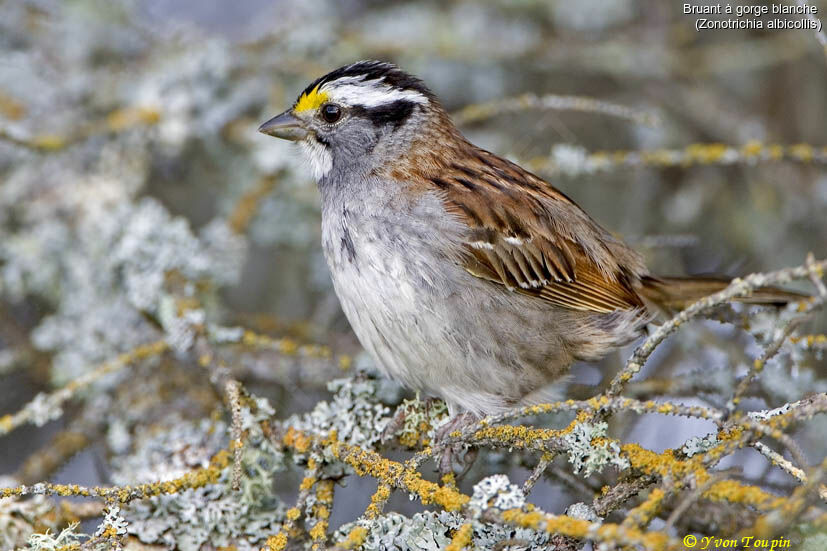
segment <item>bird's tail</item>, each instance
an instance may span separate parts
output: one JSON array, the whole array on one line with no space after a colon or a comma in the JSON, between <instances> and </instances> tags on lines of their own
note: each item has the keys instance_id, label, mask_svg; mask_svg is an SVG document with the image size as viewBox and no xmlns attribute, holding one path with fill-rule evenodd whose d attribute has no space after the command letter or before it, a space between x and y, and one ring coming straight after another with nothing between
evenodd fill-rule
<instances>
[{"instance_id":1,"label":"bird's tail","mask_svg":"<svg viewBox=\"0 0 827 551\"><path fill-rule=\"evenodd\" d=\"M726 278L716 277L670 277L648 276L643 278L640 293L644 298L659 308L668 312L684 309L694 302L724 289L732 282ZM782 306L788 303L806 299L807 295L774 287L762 287L755 290L748 296L735 299L739 302L754 304Z\"/></svg>"}]
</instances>

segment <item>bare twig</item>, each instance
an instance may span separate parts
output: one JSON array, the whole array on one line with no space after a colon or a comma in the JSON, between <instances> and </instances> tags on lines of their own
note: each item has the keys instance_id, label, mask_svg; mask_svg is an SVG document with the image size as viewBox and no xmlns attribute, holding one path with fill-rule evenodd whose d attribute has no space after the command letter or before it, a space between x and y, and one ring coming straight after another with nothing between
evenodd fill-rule
<instances>
[{"instance_id":1,"label":"bare twig","mask_svg":"<svg viewBox=\"0 0 827 551\"><path fill-rule=\"evenodd\" d=\"M59 417L62 412L61 406L70 399L81 389L86 387L102 378L103 376L118 370L132 363L162 354L168 349L168 345L163 339L155 342L139 346L128 352L124 353L81 376L60 389L48 394L39 394L15 414L8 414L0 418L0 437L25 423L30 422L37 424Z\"/></svg>"},{"instance_id":2,"label":"bare twig","mask_svg":"<svg viewBox=\"0 0 827 551\"><path fill-rule=\"evenodd\" d=\"M553 455L544 453L540 458L537 464L528 478L523 485L523 492L525 495L529 495L535 484L547 469L553 459Z\"/></svg>"},{"instance_id":3,"label":"bare twig","mask_svg":"<svg viewBox=\"0 0 827 551\"><path fill-rule=\"evenodd\" d=\"M768 446L760 442L756 442L751 445L754 448L767 458L774 464L795 478L798 482L802 483L806 482L807 478L805 472L792 464L781 455L773 450Z\"/></svg>"},{"instance_id":4,"label":"bare twig","mask_svg":"<svg viewBox=\"0 0 827 551\"><path fill-rule=\"evenodd\" d=\"M233 450L233 461L232 488L237 491L240 489L240 484L242 473L242 463L243 441L242 437L241 398L241 388L239 383L234 380L228 380L225 385L225 391L231 412L232 422L231 428L232 434L231 450Z\"/></svg>"},{"instance_id":5,"label":"bare twig","mask_svg":"<svg viewBox=\"0 0 827 551\"><path fill-rule=\"evenodd\" d=\"M673 526L693 504L697 502L708 489L722 477L716 473L715 475L711 476L704 483L693 489L687 494L684 497L672 511L666 521L664 531L669 532Z\"/></svg>"},{"instance_id":6,"label":"bare twig","mask_svg":"<svg viewBox=\"0 0 827 551\"><path fill-rule=\"evenodd\" d=\"M788 321L778 334L765 349L761 356L755 360L747 373L739 382L727 404L727 408L728 414L731 414L736 408L744 394L753 380L763 369L767 362L773 358L780 350L783 345L799 325L804 322L806 318L806 314L802 314ZM811 311L813 306L820 303L812 302L807 307L806 312Z\"/></svg>"},{"instance_id":7,"label":"bare twig","mask_svg":"<svg viewBox=\"0 0 827 551\"><path fill-rule=\"evenodd\" d=\"M660 120L658 116L652 113L605 101L583 96L563 96L550 94L541 96L531 93L527 93L516 97L502 99L489 102L468 105L453 115L455 123L459 125L482 121L504 113L510 113L532 109L545 110L567 110L598 113L629 120L647 126L656 126L660 124Z\"/></svg>"},{"instance_id":8,"label":"bare twig","mask_svg":"<svg viewBox=\"0 0 827 551\"><path fill-rule=\"evenodd\" d=\"M272 549L284 549L290 537L296 526L297 521L301 518L305 511L309 499L313 493L313 488L318 483L319 465L316 459L311 459L308 463L296 502L295 506L287 511L286 516L286 521L282 526L278 533L268 538L267 545Z\"/></svg>"}]
</instances>

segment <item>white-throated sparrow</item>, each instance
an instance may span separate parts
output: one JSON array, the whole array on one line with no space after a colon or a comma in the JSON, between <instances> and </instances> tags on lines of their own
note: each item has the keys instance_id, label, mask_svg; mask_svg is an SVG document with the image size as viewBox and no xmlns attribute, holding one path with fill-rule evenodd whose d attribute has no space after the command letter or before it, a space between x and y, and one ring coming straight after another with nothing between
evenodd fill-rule
<instances>
[{"instance_id":1,"label":"white-throated sparrow","mask_svg":"<svg viewBox=\"0 0 827 551\"><path fill-rule=\"evenodd\" d=\"M534 174L465 140L425 83L386 62L362 61L335 70L310 84L290 109L261 125L260 132L298 142L310 160L322 198L323 247L343 309L361 343L384 372L410 387L444 398L452 413L490 414L543 399L543 389L567 373L574 360L594 360L637 337L657 310L676 308L723 288L727 281L704 278L663 278L651 276L638 254L602 228L568 197ZM753 294L752 301L784 303L795 295L768 288Z\"/></svg>"}]
</instances>

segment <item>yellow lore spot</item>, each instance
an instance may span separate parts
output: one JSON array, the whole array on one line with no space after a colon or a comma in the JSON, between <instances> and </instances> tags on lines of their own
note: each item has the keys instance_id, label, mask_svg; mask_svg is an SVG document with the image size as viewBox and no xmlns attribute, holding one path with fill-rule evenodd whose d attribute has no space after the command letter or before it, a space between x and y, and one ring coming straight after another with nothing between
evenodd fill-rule
<instances>
[{"instance_id":1,"label":"yellow lore spot","mask_svg":"<svg viewBox=\"0 0 827 551\"><path fill-rule=\"evenodd\" d=\"M296 104L293 110L297 113L317 109L328 100L328 94L325 92L320 92L318 86L308 93L302 94Z\"/></svg>"}]
</instances>

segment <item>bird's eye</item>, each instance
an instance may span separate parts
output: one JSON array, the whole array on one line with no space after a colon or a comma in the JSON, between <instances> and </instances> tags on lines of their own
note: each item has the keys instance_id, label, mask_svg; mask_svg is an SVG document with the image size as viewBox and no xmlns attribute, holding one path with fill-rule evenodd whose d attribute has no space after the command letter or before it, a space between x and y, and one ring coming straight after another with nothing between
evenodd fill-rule
<instances>
[{"instance_id":1,"label":"bird's eye","mask_svg":"<svg viewBox=\"0 0 827 551\"><path fill-rule=\"evenodd\" d=\"M329 104L322 105L321 111L321 115L324 120L328 123L334 123L338 121L341 117L342 113L340 106L333 104Z\"/></svg>"}]
</instances>

